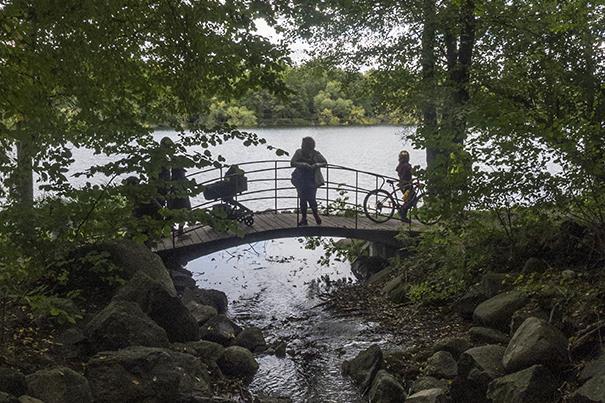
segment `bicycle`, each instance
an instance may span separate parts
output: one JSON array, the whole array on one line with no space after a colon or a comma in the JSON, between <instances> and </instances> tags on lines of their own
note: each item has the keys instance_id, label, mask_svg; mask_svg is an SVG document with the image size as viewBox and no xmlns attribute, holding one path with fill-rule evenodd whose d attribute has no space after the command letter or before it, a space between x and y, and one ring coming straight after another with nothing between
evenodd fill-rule
<instances>
[{"instance_id":1,"label":"bicycle","mask_svg":"<svg viewBox=\"0 0 605 403\"><path fill-rule=\"evenodd\" d=\"M425 195L424 187L418 179L413 180L409 189L411 192L409 201L404 201L399 199L398 194L402 192L397 180L382 178L383 182L380 187L369 192L364 199L363 206L365 215L371 220L377 223L383 223L394 217L395 210L399 212L403 207L406 211L411 211L416 219L422 224L431 225L435 224L439 221L441 217L423 206L423 198ZM391 185L392 191L388 191L382 188L387 183Z\"/></svg>"}]
</instances>

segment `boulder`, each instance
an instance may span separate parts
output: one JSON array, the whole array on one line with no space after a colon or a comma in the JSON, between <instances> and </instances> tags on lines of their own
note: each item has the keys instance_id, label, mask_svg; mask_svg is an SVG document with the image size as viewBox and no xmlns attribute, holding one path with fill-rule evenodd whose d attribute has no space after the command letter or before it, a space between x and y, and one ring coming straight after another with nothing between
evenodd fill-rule
<instances>
[{"instance_id":1,"label":"boulder","mask_svg":"<svg viewBox=\"0 0 605 403\"><path fill-rule=\"evenodd\" d=\"M351 270L357 279L361 281L367 281L372 275L377 273L384 269L388 266L388 260L381 257L371 256L362 256L357 257L351 264Z\"/></svg>"},{"instance_id":2,"label":"boulder","mask_svg":"<svg viewBox=\"0 0 605 403\"><path fill-rule=\"evenodd\" d=\"M539 365L535 365L529 368L493 380L488 387L487 397L491 399L493 403L519 403L542 402L553 402L558 401L557 391L558 385L556 380L552 374L546 367Z\"/></svg>"},{"instance_id":3,"label":"boulder","mask_svg":"<svg viewBox=\"0 0 605 403\"><path fill-rule=\"evenodd\" d=\"M137 303L126 301L113 301L94 317L85 327L85 334L88 339L89 348L94 352L109 350L115 350L135 345L154 347L166 347L169 342L166 332L143 312Z\"/></svg>"},{"instance_id":4,"label":"boulder","mask_svg":"<svg viewBox=\"0 0 605 403\"><path fill-rule=\"evenodd\" d=\"M502 331L508 331L511 318L515 311L526 305L527 298L524 294L517 291L511 291L505 293L499 294L485 301L478 305L473 314L473 318L474 322L481 325L498 329Z\"/></svg>"},{"instance_id":5,"label":"boulder","mask_svg":"<svg viewBox=\"0 0 605 403\"><path fill-rule=\"evenodd\" d=\"M168 271L161 259L157 254L151 252L146 246L130 240L122 239L123 240L108 241L96 244L87 248L91 250L107 253L114 264L121 268L126 279L130 279L139 271L144 272L147 276L160 283L174 296L176 296L176 290Z\"/></svg>"},{"instance_id":6,"label":"boulder","mask_svg":"<svg viewBox=\"0 0 605 403\"><path fill-rule=\"evenodd\" d=\"M265 350L267 346L264 336L262 332L259 328L255 327L250 327L244 329L239 333L235 339L235 344L245 348L252 352L261 352Z\"/></svg>"},{"instance_id":7,"label":"boulder","mask_svg":"<svg viewBox=\"0 0 605 403\"><path fill-rule=\"evenodd\" d=\"M202 339L215 342L225 346L231 345L234 341L236 336L243 330L223 314L219 314L205 322L200 328L200 335Z\"/></svg>"},{"instance_id":8,"label":"boulder","mask_svg":"<svg viewBox=\"0 0 605 403\"><path fill-rule=\"evenodd\" d=\"M472 287L461 297L453 304L453 308L463 317L469 319L473 317L473 313L478 306L488 298L482 288L478 286Z\"/></svg>"},{"instance_id":9,"label":"boulder","mask_svg":"<svg viewBox=\"0 0 605 403\"><path fill-rule=\"evenodd\" d=\"M525 306L514 312L511 318L509 329L509 334L513 335L519 327L527 318L532 317L536 317L543 320L548 321L550 315L543 309L542 309L536 301L531 301Z\"/></svg>"},{"instance_id":10,"label":"boulder","mask_svg":"<svg viewBox=\"0 0 605 403\"><path fill-rule=\"evenodd\" d=\"M152 279L142 272L138 272L124 287L122 287L115 296L113 300L136 302L147 315L161 327L165 330L169 340L172 342L183 342L197 340L199 339L199 327L197 321L177 296L171 295L170 291L166 289L164 285Z\"/></svg>"},{"instance_id":11,"label":"boulder","mask_svg":"<svg viewBox=\"0 0 605 403\"><path fill-rule=\"evenodd\" d=\"M225 348L220 344L204 340L195 341L184 343L174 343L170 345L170 349L178 352L192 355L200 359L210 367L209 363L217 362L223 354Z\"/></svg>"},{"instance_id":12,"label":"boulder","mask_svg":"<svg viewBox=\"0 0 605 403\"><path fill-rule=\"evenodd\" d=\"M182 293L185 289L190 288L196 288L196 281L192 278L192 273L185 269L179 269L170 271L170 276L172 280L177 293Z\"/></svg>"},{"instance_id":13,"label":"boulder","mask_svg":"<svg viewBox=\"0 0 605 403\"><path fill-rule=\"evenodd\" d=\"M439 379L428 376L420 377L414 381L410 389L410 393L414 394L423 390L432 389L441 389L445 391L449 391L449 386L450 384L448 380L444 379Z\"/></svg>"},{"instance_id":14,"label":"boulder","mask_svg":"<svg viewBox=\"0 0 605 403\"><path fill-rule=\"evenodd\" d=\"M504 273L494 273L490 272L485 274L481 278L480 285L485 295L489 298L493 297L498 294L502 292L505 288L504 282L508 275Z\"/></svg>"},{"instance_id":15,"label":"boulder","mask_svg":"<svg viewBox=\"0 0 605 403\"><path fill-rule=\"evenodd\" d=\"M584 366L578 377L579 381L583 382L593 377L605 375L605 351L601 351L594 360L588 361ZM3 390L0 386L0 390Z\"/></svg>"},{"instance_id":16,"label":"boulder","mask_svg":"<svg viewBox=\"0 0 605 403\"><path fill-rule=\"evenodd\" d=\"M92 402L93 398L89 384L86 378L80 374L66 367L55 367L52 368L40 370L26 377L28 395L39 399L47 403L83 403Z\"/></svg>"},{"instance_id":17,"label":"boulder","mask_svg":"<svg viewBox=\"0 0 605 403\"><path fill-rule=\"evenodd\" d=\"M379 370L376 375L370 389L368 397L369 403L404 403L406 396L404 388L396 378L385 370Z\"/></svg>"},{"instance_id":18,"label":"boulder","mask_svg":"<svg viewBox=\"0 0 605 403\"><path fill-rule=\"evenodd\" d=\"M422 390L407 397L405 401L407 403L444 403L448 402L447 394L443 389L437 388Z\"/></svg>"},{"instance_id":19,"label":"boulder","mask_svg":"<svg viewBox=\"0 0 605 403\"><path fill-rule=\"evenodd\" d=\"M251 352L243 347L237 346L232 346L225 349L222 356L217 362L218 366L224 374L231 377L235 377L247 379L251 379L256 373L259 366Z\"/></svg>"},{"instance_id":20,"label":"boulder","mask_svg":"<svg viewBox=\"0 0 605 403\"><path fill-rule=\"evenodd\" d=\"M228 300L226 294L222 291L211 289L202 289L195 287L197 288L188 288L183 292L182 299L183 303L186 304L190 301L194 301L202 305L208 305L214 307L220 315L226 313L228 306Z\"/></svg>"},{"instance_id":21,"label":"boulder","mask_svg":"<svg viewBox=\"0 0 605 403\"><path fill-rule=\"evenodd\" d=\"M526 260L522 269L522 274L540 273L544 273L548 268L548 264L544 260L533 257L531 257Z\"/></svg>"},{"instance_id":22,"label":"boulder","mask_svg":"<svg viewBox=\"0 0 605 403\"><path fill-rule=\"evenodd\" d=\"M473 347L471 343L467 338L459 337L448 337L442 339L435 343L432 350L434 353L440 351L447 351L457 360L463 352Z\"/></svg>"},{"instance_id":23,"label":"boulder","mask_svg":"<svg viewBox=\"0 0 605 403\"><path fill-rule=\"evenodd\" d=\"M503 356L503 365L508 372L516 371L537 364L542 364L557 369L560 365L568 362L568 354L567 352L568 342L565 336L556 328L541 319L535 318L527 318L517 330L510 341Z\"/></svg>"},{"instance_id":24,"label":"boulder","mask_svg":"<svg viewBox=\"0 0 605 403\"><path fill-rule=\"evenodd\" d=\"M425 371L427 375L432 376L439 378L453 379L458 373L458 369L457 362L449 352L443 351L438 351L431 356L427 361Z\"/></svg>"},{"instance_id":25,"label":"boulder","mask_svg":"<svg viewBox=\"0 0 605 403\"><path fill-rule=\"evenodd\" d=\"M466 351L462 354L458 363L459 376L454 381L451 386L451 394L454 401L479 403L487 401L485 396L488 386L491 381L504 375L504 369L502 363L502 357L506 348L498 345L484 345L486 346L475 347Z\"/></svg>"},{"instance_id":26,"label":"boulder","mask_svg":"<svg viewBox=\"0 0 605 403\"><path fill-rule=\"evenodd\" d=\"M218 314L217 310L213 306L199 304L198 302L191 300L185 305L192 315L196 320L199 325L203 325L207 321Z\"/></svg>"},{"instance_id":27,"label":"boulder","mask_svg":"<svg viewBox=\"0 0 605 403\"><path fill-rule=\"evenodd\" d=\"M573 403L605 403L605 374L600 376L594 377L585 382L582 386L569 396L568 402Z\"/></svg>"},{"instance_id":28,"label":"boulder","mask_svg":"<svg viewBox=\"0 0 605 403\"><path fill-rule=\"evenodd\" d=\"M201 361L192 355L159 348L135 346L117 351L101 352L91 358L87 365L86 376L90 381L95 403L136 402L156 403L177 401L180 395L193 393L208 394L209 390L209 381L207 369Z\"/></svg>"},{"instance_id":29,"label":"boulder","mask_svg":"<svg viewBox=\"0 0 605 403\"><path fill-rule=\"evenodd\" d=\"M0 367L0 391L17 396L25 394L27 389L24 374L17 369L6 367Z\"/></svg>"},{"instance_id":30,"label":"boulder","mask_svg":"<svg viewBox=\"0 0 605 403\"><path fill-rule=\"evenodd\" d=\"M347 360L343 362L342 370L344 375L350 376L355 384L361 387L362 390L366 390L371 384L376 374L383 364L383 355L382 351L378 345L372 345L367 349L360 352L356 357L351 360Z\"/></svg>"},{"instance_id":31,"label":"boulder","mask_svg":"<svg viewBox=\"0 0 605 403\"><path fill-rule=\"evenodd\" d=\"M504 368L502 364L502 358L506 349L499 345L486 345L469 349L462 354L458 363L459 367L459 374L464 377L487 381L490 381L504 375ZM486 386L490 382L485 382Z\"/></svg>"},{"instance_id":32,"label":"boulder","mask_svg":"<svg viewBox=\"0 0 605 403\"><path fill-rule=\"evenodd\" d=\"M14 395L4 392L0 391L0 403L19 403L19 399L17 399Z\"/></svg>"},{"instance_id":33,"label":"boulder","mask_svg":"<svg viewBox=\"0 0 605 403\"><path fill-rule=\"evenodd\" d=\"M469 329L469 333L472 341L477 344L498 344L507 345L510 339L508 335L498 330L484 327L473 327Z\"/></svg>"}]
</instances>

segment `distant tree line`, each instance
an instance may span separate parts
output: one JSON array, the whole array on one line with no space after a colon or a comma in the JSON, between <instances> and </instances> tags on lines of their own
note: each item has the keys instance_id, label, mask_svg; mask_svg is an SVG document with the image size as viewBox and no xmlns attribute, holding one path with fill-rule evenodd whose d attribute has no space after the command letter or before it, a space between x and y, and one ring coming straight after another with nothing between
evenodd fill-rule
<instances>
[{"instance_id":1,"label":"distant tree line","mask_svg":"<svg viewBox=\"0 0 605 403\"><path fill-rule=\"evenodd\" d=\"M364 125L379 124L397 124L414 123L411 115L406 115L384 105L378 93L374 91L376 78L374 72L348 71L328 65L319 60L311 60L299 66L289 67L282 73L287 90L280 95L267 89L251 89L242 96L229 101L212 99L208 113L194 118L197 122L209 127L228 125L237 127L312 126Z\"/></svg>"}]
</instances>

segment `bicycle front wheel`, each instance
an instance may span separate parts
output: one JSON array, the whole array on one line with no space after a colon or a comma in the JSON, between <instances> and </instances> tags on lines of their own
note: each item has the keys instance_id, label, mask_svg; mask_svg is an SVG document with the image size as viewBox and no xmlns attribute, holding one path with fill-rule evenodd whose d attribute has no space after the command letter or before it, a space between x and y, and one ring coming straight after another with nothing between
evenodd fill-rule
<instances>
[{"instance_id":1,"label":"bicycle front wheel","mask_svg":"<svg viewBox=\"0 0 605 403\"><path fill-rule=\"evenodd\" d=\"M424 193L422 193L417 196L412 213L413 217L418 221L423 224L428 225L433 225L438 223L441 219L441 214L433 208L424 203Z\"/></svg>"},{"instance_id":2,"label":"bicycle front wheel","mask_svg":"<svg viewBox=\"0 0 605 403\"><path fill-rule=\"evenodd\" d=\"M364 200L363 206L365 214L369 219L377 223L382 223L387 221L393 217L395 210L395 206L396 204L392 196L387 191L380 189L376 189L369 192L366 196Z\"/></svg>"}]
</instances>

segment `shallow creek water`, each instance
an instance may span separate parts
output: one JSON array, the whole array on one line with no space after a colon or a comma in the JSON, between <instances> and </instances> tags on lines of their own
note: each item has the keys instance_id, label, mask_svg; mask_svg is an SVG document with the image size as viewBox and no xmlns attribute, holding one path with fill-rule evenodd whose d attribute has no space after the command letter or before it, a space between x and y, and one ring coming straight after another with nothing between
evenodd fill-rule
<instances>
[{"instance_id":1,"label":"shallow creek water","mask_svg":"<svg viewBox=\"0 0 605 403\"><path fill-rule=\"evenodd\" d=\"M389 336L378 331L375 324L366 322L361 318L339 316L322 308L320 296L332 287L335 281L355 281L347 262L332 262L329 267L320 266L317 262L323 250L306 250L296 238L286 238L246 245L218 252L192 261L187 265L200 287L220 289L229 296L229 315L241 324L257 326L262 329L268 342L278 339L286 340L288 347L287 358L278 358L272 355L261 355L257 357L260 368L250 387L253 392L273 396L290 397L295 402L333 402L352 403L365 401L350 380L341 375L341 362L352 357L375 342L388 349L392 345Z\"/></svg>"}]
</instances>

